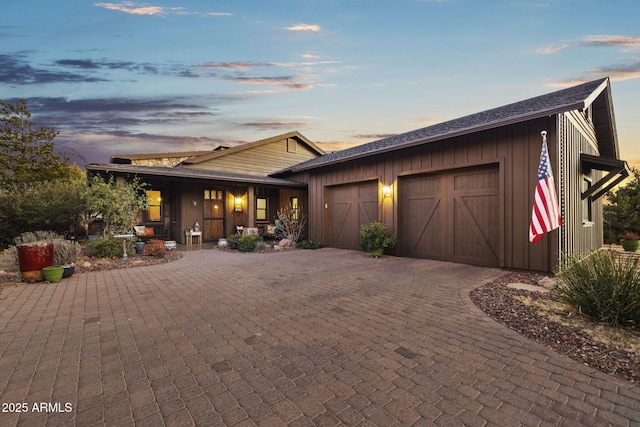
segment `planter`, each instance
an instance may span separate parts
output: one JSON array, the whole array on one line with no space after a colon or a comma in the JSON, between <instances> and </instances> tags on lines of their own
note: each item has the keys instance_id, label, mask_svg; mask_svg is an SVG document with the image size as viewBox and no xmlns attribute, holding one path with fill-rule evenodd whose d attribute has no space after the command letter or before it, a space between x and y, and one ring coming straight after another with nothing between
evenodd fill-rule
<instances>
[{"instance_id":1,"label":"planter","mask_svg":"<svg viewBox=\"0 0 640 427\"><path fill-rule=\"evenodd\" d=\"M640 240L631 240L621 239L620 243L625 251L632 252L636 252L640 247Z\"/></svg>"},{"instance_id":2,"label":"planter","mask_svg":"<svg viewBox=\"0 0 640 427\"><path fill-rule=\"evenodd\" d=\"M64 271L62 277L63 278L67 278L73 275L75 271L75 267L72 265L68 265L64 266Z\"/></svg>"},{"instance_id":3,"label":"planter","mask_svg":"<svg viewBox=\"0 0 640 427\"><path fill-rule=\"evenodd\" d=\"M19 264L22 280L27 281L40 281L45 280L41 269L52 265L53 257L53 243L37 245L21 245L17 247Z\"/></svg>"},{"instance_id":4,"label":"planter","mask_svg":"<svg viewBox=\"0 0 640 427\"><path fill-rule=\"evenodd\" d=\"M175 250L177 247L177 242L175 241L165 241L164 245L166 250L171 251Z\"/></svg>"},{"instance_id":5,"label":"planter","mask_svg":"<svg viewBox=\"0 0 640 427\"><path fill-rule=\"evenodd\" d=\"M61 280L64 273L64 266L50 266L42 268L42 272L45 280L49 282L57 282Z\"/></svg>"},{"instance_id":6,"label":"planter","mask_svg":"<svg viewBox=\"0 0 640 427\"><path fill-rule=\"evenodd\" d=\"M372 257L377 258L382 257L382 256L384 252L384 248L378 248L380 249L371 250L370 253Z\"/></svg>"},{"instance_id":7,"label":"planter","mask_svg":"<svg viewBox=\"0 0 640 427\"><path fill-rule=\"evenodd\" d=\"M145 242L135 242L135 251L137 255L143 254L145 245Z\"/></svg>"}]
</instances>

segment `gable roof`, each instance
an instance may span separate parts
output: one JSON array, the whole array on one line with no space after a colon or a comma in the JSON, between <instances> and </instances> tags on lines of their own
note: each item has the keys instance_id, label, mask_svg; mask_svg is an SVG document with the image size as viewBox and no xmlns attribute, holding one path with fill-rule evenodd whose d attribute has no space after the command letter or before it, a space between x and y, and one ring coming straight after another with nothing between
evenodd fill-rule
<instances>
[{"instance_id":1,"label":"gable roof","mask_svg":"<svg viewBox=\"0 0 640 427\"><path fill-rule=\"evenodd\" d=\"M183 161L182 164L189 165L201 163L224 156L228 156L274 142L290 138L296 138L305 144L314 152L321 156L326 153L320 148L297 131L293 131L288 133L253 142L243 144L220 151L210 152L204 155Z\"/></svg>"},{"instance_id":2,"label":"gable roof","mask_svg":"<svg viewBox=\"0 0 640 427\"><path fill-rule=\"evenodd\" d=\"M203 156L212 152L224 150L231 147L231 145L222 144L218 144L207 150L185 151L153 153L144 153L122 154L113 155L110 159L110 163L123 163L127 161L140 160L152 160L160 158L170 158L193 157Z\"/></svg>"},{"instance_id":3,"label":"gable roof","mask_svg":"<svg viewBox=\"0 0 640 427\"><path fill-rule=\"evenodd\" d=\"M459 118L438 124L335 152L310 160L274 174L276 176L287 173L304 171L356 159L472 133L578 109L584 109L597 100L601 106L593 117L599 139L605 146L603 154L616 159L618 155L617 139L608 77L569 88Z\"/></svg>"}]
</instances>

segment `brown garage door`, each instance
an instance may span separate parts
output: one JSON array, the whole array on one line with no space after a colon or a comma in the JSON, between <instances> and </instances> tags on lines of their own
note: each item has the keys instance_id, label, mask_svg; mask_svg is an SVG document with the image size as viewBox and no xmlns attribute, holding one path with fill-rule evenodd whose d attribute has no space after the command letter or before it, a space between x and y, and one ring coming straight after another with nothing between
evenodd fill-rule
<instances>
[{"instance_id":1,"label":"brown garage door","mask_svg":"<svg viewBox=\"0 0 640 427\"><path fill-rule=\"evenodd\" d=\"M406 256L435 259L479 265L492 266L499 266L501 262L500 244L501 240L499 177L499 170L496 166L458 170L436 174L403 178L399 183L400 207L399 235L402 253Z\"/></svg>"},{"instance_id":2,"label":"brown garage door","mask_svg":"<svg viewBox=\"0 0 640 427\"><path fill-rule=\"evenodd\" d=\"M328 188L328 207L329 211L327 228L329 235L330 246L347 249L360 249L359 242L359 230L361 225L378 220L379 205L378 200L378 186L376 181Z\"/></svg>"}]
</instances>

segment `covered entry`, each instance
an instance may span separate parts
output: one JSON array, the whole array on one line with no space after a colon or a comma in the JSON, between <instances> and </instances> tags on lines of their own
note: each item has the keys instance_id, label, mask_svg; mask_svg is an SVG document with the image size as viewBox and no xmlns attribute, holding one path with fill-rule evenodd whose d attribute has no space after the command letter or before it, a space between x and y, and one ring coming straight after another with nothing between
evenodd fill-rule
<instances>
[{"instance_id":1,"label":"covered entry","mask_svg":"<svg viewBox=\"0 0 640 427\"><path fill-rule=\"evenodd\" d=\"M359 242L359 230L361 225L379 220L378 185L377 180L368 182L332 187L327 188L327 203L326 207L328 211L325 232L329 235L325 238L330 246L345 249L360 249Z\"/></svg>"},{"instance_id":2,"label":"covered entry","mask_svg":"<svg viewBox=\"0 0 640 427\"><path fill-rule=\"evenodd\" d=\"M401 178L398 185L399 193L399 241L402 255L420 258L426 258L488 266L500 266L502 258L501 250L502 230L499 165L494 165Z\"/></svg>"}]
</instances>

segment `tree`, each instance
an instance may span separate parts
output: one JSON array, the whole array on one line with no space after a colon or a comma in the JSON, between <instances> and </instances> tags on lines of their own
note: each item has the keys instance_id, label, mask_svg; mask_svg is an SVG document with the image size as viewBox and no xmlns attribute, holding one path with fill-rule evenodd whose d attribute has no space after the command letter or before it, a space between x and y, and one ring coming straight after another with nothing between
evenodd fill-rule
<instances>
[{"instance_id":1,"label":"tree","mask_svg":"<svg viewBox=\"0 0 640 427\"><path fill-rule=\"evenodd\" d=\"M622 233L629 232L640 233L640 171L632 167L633 180L616 190L608 192L606 196L610 204L604 206L605 229L604 230L607 242L618 242Z\"/></svg>"},{"instance_id":2,"label":"tree","mask_svg":"<svg viewBox=\"0 0 640 427\"><path fill-rule=\"evenodd\" d=\"M49 181L43 181L36 184L22 186L20 191L7 191L0 188L0 247L6 247L12 243L14 238L25 232L43 230L53 231L58 234L66 235L72 227L77 230L83 222L87 204L87 194L88 185L85 173L76 166L69 166L63 171L64 175L57 179Z\"/></svg>"},{"instance_id":3,"label":"tree","mask_svg":"<svg viewBox=\"0 0 640 427\"><path fill-rule=\"evenodd\" d=\"M11 190L16 188L20 189L26 186L45 181L51 181L65 175L69 158L63 154L56 154L54 150L55 146L53 142L58 132L51 128L37 127L35 123L29 120L31 115L28 109L26 100L20 99L17 103L13 104L0 100L0 189Z\"/></svg>"},{"instance_id":4,"label":"tree","mask_svg":"<svg viewBox=\"0 0 640 427\"><path fill-rule=\"evenodd\" d=\"M101 217L105 225L105 233L110 233L131 231L139 210L147 210L147 198L144 189L146 185L136 178L117 186L112 176L107 181L101 175L94 175L90 180L89 186L88 209L92 216L97 217Z\"/></svg>"}]
</instances>

